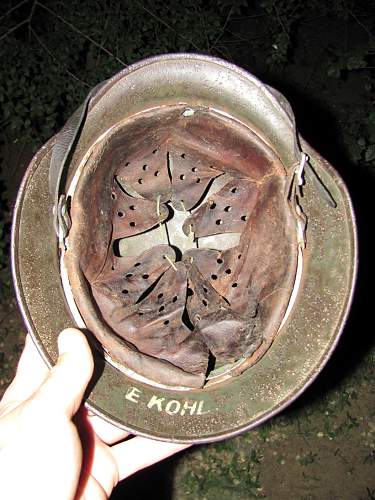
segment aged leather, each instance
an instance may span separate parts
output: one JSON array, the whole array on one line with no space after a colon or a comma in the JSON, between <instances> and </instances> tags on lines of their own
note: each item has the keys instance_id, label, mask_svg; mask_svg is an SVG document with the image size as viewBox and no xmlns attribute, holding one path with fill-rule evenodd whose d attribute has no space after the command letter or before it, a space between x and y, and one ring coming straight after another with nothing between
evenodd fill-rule
<instances>
[{"instance_id":1,"label":"aged leather","mask_svg":"<svg viewBox=\"0 0 375 500\"><path fill-rule=\"evenodd\" d=\"M259 137L228 118L202 109L187 120L178 108L156 112L146 120L139 117L130 120L124 131L118 130L87 163L73 200L71 212L73 224L70 236L70 249L79 260L81 268L88 282L99 313L117 339L121 339L136 352L144 354L143 364L154 357L163 363L159 366L152 362L151 376L156 381L165 381L168 366L174 366L174 382L184 384L187 376L191 385L202 385L207 374L209 357L219 366L253 354L265 340L275 335L288 303L295 275L297 248L295 218L287 196L288 175L277 156ZM176 210L187 214L181 229L196 247L184 252L165 244L157 244L149 249L143 249L141 238L137 255L120 255L120 241L158 231L172 218ZM239 245L223 250L199 248L200 238L230 235L239 234ZM100 334L100 342L111 352L109 335ZM213 193L210 189L214 180L223 177L222 186ZM121 350L116 348L116 356L121 362Z\"/></svg>"}]
</instances>

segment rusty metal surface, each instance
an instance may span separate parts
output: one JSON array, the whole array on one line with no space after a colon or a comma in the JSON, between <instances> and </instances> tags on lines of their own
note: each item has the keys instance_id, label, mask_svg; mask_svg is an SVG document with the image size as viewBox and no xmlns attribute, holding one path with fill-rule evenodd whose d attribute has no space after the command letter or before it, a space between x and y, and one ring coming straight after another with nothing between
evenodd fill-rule
<instances>
[{"instance_id":1,"label":"rusty metal surface","mask_svg":"<svg viewBox=\"0 0 375 500\"><path fill-rule=\"evenodd\" d=\"M203 389L184 390L163 388L135 378L105 361L99 351L95 351L96 361L96 379L87 402L88 406L111 422L132 432L158 439L180 442L206 442L218 440L248 430L278 412L292 401L313 381L328 359L338 340L349 309L354 286L357 253L354 215L346 188L333 168L301 139L303 150L309 153L312 165L336 201L337 207L333 208L322 198L311 175L307 174L301 206L308 219L306 238L307 242L303 263L303 275L296 302L287 321L275 338L265 337L259 358L253 366L224 382L207 386ZM57 248L51 216L52 207L48 191L48 173L52 142L50 141L34 158L20 191L14 219L12 249L13 270L19 302L26 323L44 359L51 365L56 358L56 339L61 328L74 325L61 284ZM216 265L232 266L233 256L230 249L218 254L214 252L212 260L205 249L197 262L197 271L204 279L204 274L213 275L208 263L216 260ZM246 73L224 64L230 75L228 91L215 98L217 107L223 101L227 106L234 82L245 77ZM94 249L86 249L86 263L92 262L92 253L104 251L109 236L105 233ZM82 143L76 152L73 165L78 165L89 139L90 130L84 130ZM248 97L239 93L234 96L239 116L244 116ZM294 158L282 153L284 139L270 137L270 141L278 144L285 167ZM81 294L90 293L83 276L76 276L75 286ZM127 345L132 357L123 361L143 366L143 360ZM98 261L90 270L90 276L97 278L103 269L103 262ZM262 273L262 255L255 253L260 266L249 267L252 273ZM124 352L124 343L115 339L112 345L114 353ZM224 281L220 284L220 294L225 294L231 283ZM186 373L183 385L196 384L191 375ZM255 118L257 130L261 129L263 119L260 112ZM176 57L168 70L171 75L178 66ZM150 376L158 368L150 356ZM113 184L106 186L106 195L111 199ZM272 301L263 308L268 315L267 308L273 310L276 304ZM193 60L196 67L208 60L203 58ZM209 97L204 87L200 103ZM169 365L165 373L165 383L173 367ZM258 217L258 234L262 235L261 218ZM108 85L113 89L118 81L115 77ZM97 312L93 306L90 314L94 317ZM283 178L281 169L275 178ZM145 86L140 83L140 96ZM94 115L101 110L92 108ZM268 195L264 203L271 203ZM244 279L238 270L238 279ZM263 178L257 174L256 182ZM283 240L281 233L276 240ZM184 87L183 92L192 90Z\"/></svg>"}]
</instances>

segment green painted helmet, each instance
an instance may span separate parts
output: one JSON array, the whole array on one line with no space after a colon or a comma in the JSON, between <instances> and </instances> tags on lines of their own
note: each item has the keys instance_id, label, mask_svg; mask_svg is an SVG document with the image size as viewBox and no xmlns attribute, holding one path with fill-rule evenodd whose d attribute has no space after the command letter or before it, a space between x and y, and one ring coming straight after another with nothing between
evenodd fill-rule
<instances>
[{"instance_id":1,"label":"green painted helmet","mask_svg":"<svg viewBox=\"0 0 375 500\"><path fill-rule=\"evenodd\" d=\"M51 366L57 358L57 336L64 327L76 326L85 330L94 350L96 372L86 404L92 411L130 432L162 440L181 442L209 442L232 436L256 426L292 402L320 372L337 343L350 306L356 271L356 232L352 207L346 188L335 170L298 135L292 110L283 96L245 71L220 59L195 54L171 54L148 59L133 65L93 89L59 134L53 137L33 158L19 193L13 225L13 269L19 304L28 328L43 358Z\"/></svg>"}]
</instances>

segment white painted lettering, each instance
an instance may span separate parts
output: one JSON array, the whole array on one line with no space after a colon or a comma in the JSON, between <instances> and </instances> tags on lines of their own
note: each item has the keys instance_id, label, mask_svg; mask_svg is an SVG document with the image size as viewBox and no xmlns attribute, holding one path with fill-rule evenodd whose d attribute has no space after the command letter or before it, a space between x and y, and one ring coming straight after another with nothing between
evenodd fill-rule
<instances>
[{"instance_id":1,"label":"white painted lettering","mask_svg":"<svg viewBox=\"0 0 375 500\"><path fill-rule=\"evenodd\" d=\"M162 407L162 403L165 399L166 398L162 398L155 396L157 395L153 395L149 401L147 405L148 408L153 408L151 407L156 406L158 411L160 412L164 409Z\"/></svg>"},{"instance_id":2,"label":"white painted lettering","mask_svg":"<svg viewBox=\"0 0 375 500\"><path fill-rule=\"evenodd\" d=\"M192 402L194 403L190 403L187 401L185 401L182 408L181 413L182 416L185 415L186 411L188 410L190 411L190 415L192 415L195 413L197 406L197 401Z\"/></svg>"},{"instance_id":3,"label":"white painted lettering","mask_svg":"<svg viewBox=\"0 0 375 500\"><path fill-rule=\"evenodd\" d=\"M179 401L175 400L170 400L166 405L165 410L169 415L173 415L179 412L181 407L181 405Z\"/></svg>"},{"instance_id":4,"label":"white painted lettering","mask_svg":"<svg viewBox=\"0 0 375 500\"><path fill-rule=\"evenodd\" d=\"M197 411L196 413L197 415L201 415L204 414L209 413L209 410L203 410L203 407L204 401L200 401L198 405Z\"/></svg>"},{"instance_id":5,"label":"white painted lettering","mask_svg":"<svg viewBox=\"0 0 375 500\"><path fill-rule=\"evenodd\" d=\"M204 410L204 401L195 401L187 400L183 401L173 400L166 400L166 398L153 395L149 400L146 407L150 409L155 408L159 412L165 412L170 415L178 415L184 416L185 414L193 416L194 415L201 415L209 413L209 410ZM134 402L139 402L136 400L134 400L139 398L138 390L134 388L127 394L127 398Z\"/></svg>"},{"instance_id":6,"label":"white painted lettering","mask_svg":"<svg viewBox=\"0 0 375 500\"><path fill-rule=\"evenodd\" d=\"M130 401L134 403L138 403L138 400L141 394L141 391L138 389L134 387L132 387L127 390L127 392L125 398Z\"/></svg>"}]
</instances>

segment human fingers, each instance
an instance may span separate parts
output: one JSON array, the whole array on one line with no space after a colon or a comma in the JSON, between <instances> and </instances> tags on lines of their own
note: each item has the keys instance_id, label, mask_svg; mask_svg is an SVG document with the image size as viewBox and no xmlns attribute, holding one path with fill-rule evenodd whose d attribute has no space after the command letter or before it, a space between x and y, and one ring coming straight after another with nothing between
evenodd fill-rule
<instances>
[{"instance_id":1,"label":"human fingers","mask_svg":"<svg viewBox=\"0 0 375 500\"><path fill-rule=\"evenodd\" d=\"M90 349L84 336L79 330L69 329L61 333L58 340L59 352L58 361L34 394L3 415L0 427L0 461L1 469L7 471L6 481L3 481L1 486L6 492L5 498L23 498L30 491L32 497L36 496L41 499L50 498L50 492L56 489L56 499L66 499L74 497L80 476L82 460L82 444L76 427L71 418L76 412L81 402L85 390L92 374L93 362Z\"/></svg>"},{"instance_id":2,"label":"human fingers","mask_svg":"<svg viewBox=\"0 0 375 500\"><path fill-rule=\"evenodd\" d=\"M40 399L48 403L48 406L54 409L58 412L62 411L69 419L75 414L81 404L84 393L92 375L94 365L91 351L88 343L84 335L79 329L69 328L60 333L58 338L59 356L56 365L52 368L45 381L35 394L34 400L37 404Z\"/></svg>"},{"instance_id":3,"label":"human fingers","mask_svg":"<svg viewBox=\"0 0 375 500\"><path fill-rule=\"evenodd\" d=\"M94 431L99 438L105 443L111 445L118 442L123 440L128 437L130 433L124 430L109 423L99 416L89 413L88 418Z\"/></svg>"},{"instance_id":4,"label":"human fingers","mask_svg":"<svg viewBox=\"0 0 375 500\"><path fill-rule=\"evenodd\" d=\"M94 435L90 460L84 462L84 478L82 478L78 498L88 498L88 491L93 488L97 490L98 484L108 497L109 497L117 483L123 479L146 467L150 466L190 446L185 444L162 443L139 437L132 438L124 442L111 447L102 442L96 435ZM83 438L84 448L88 448L87 447ZM80 431L81 439L83 434Z\"/></svg>"},{"instance_id":5,"label":"human fingers","mask_svg":"<svg viewBox=\"0 0 375 500\"><path fill-rule=\"evenodd\" d=\"M75 425L78 431L84 452L79 485L76 500L82 500L88 498L102 498L102 492L106 493L104 498L108 498L118 481L118 472L116 463L111 453L110 447L101 440L93 429L92 421L88 416L88 410L82 406L73 419ZM93 490L98 490L98 485L103 492L97 491L96 495Z\"/></svg>"},{"instance_id":6,"label":"human fingers","mask_svg":"<svg viewBox=\"0 0 375 500\"><path fill-rule=\"evenodd\" d=\"M110 448L117 465L119 481L142 469L152 465L177 453L191 446L191 444L180 444L157 441L138 436L115 445Z\"/></svg>"},{"instance_id":7,"label":"human fingers","mask_svg":"<svg viewBox=\"0 0 375 500\"><path fill-rule=\"evenodd\" d=\"M44 381L46 378L49 372L48 368L37 351L37 350L29 334L25 338L25 345L18 363L15 377L5 392L0 403L1 411L3 414L6 406L8 410L11 405L12 406L31 397Z\"/></svg>"},{"instance_id":8,"label":"human fingers","mask_svg":"<svg viewBox=\"0 0 375 500\"><path fill-rule=\"evenodd\" d=\"M113 489L120 480L142 469L174 454L190 445L185 445L160 442L138 437L134 437L124 442L113 446L109 446L102 441L99 437L93 426L93 418L88 416L88 411L82 408L75 417L75 422L78 428L85 453L85 458L83 464L83 473L80 484L79 498L86 498L87 490L91 485L96 488L99 484L109 497ZM90 484L94 479L95 485ZM97 422L101 421L97 418Z\"/></svg>"}]
</instances>

